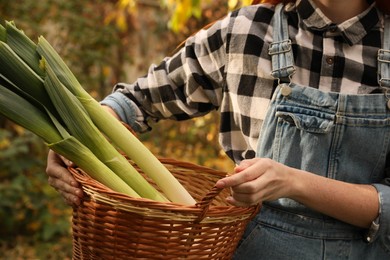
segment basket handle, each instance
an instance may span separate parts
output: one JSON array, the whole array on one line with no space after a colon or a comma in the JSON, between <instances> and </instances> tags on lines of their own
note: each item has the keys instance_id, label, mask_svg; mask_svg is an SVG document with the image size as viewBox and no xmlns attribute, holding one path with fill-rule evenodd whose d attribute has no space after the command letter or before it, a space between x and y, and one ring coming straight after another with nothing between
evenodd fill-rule
<instances>
[{"instance_id":1,"label":"basket handle","mask_svg":"<svg viewBox=\"0 0 390 260\"><path fill-rule=\"evenodd\" d=\"M217 188L215 185L202 199L200 202L196 203L196 206L200 208L201 210L201 212L198 217L195 221L195 223L198 223L202 221L206 215L213 200L223 189L224 188Z\"/></svg>"},{"instance_id":2,"label":"basket handle","mask_svg":"<svg viewBox=\"0 0 390 260\"><path fill-rule=\"evenodd\" d=\"M215 185L202 199L200 202L196 203L196 206L200 208L201 212L197 218L194 222L196 223L200 223L205 217L213 200L223 189L224 188L217 188ZM259 203L257 204L252 206L254 209L250 217L249 216L250 219L254 217L259 211L263 204Z\"/></svg>"}]
</instances>

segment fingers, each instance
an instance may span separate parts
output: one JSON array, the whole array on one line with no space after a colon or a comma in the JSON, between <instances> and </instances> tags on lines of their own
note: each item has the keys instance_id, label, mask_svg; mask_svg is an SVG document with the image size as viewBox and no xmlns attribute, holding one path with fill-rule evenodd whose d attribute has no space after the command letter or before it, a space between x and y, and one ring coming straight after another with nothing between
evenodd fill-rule
<instances>
[{"instance_id":1,"label":"fingers","mask_svg":"<svg viewBox=\"0 0 390 260\"><path fill-rule=\"evenodd\" d=\"M260 203L262 202L257 200L251 201L246 201L248 200L241 201L235 198L235 196L230 196L226 198L226 202L234 206L239 207L248 207L256 205Z\"/></svg>"},{"instance_id":2,"label":"fingers","mask_svg":"<svg viewBox=\"0 0 390 260\"><path fill-rule=\"evenodd\" d=\"M59 156L52 151L49 151L46 172L48 176L48 183L60 193L64 199L67 204L71 206L79 206L83 197L83 193L78 182L74 178L71 174L66 168L67 165L71 165L71 162Z\"/></svg>"},{"instance_id":3,"label":"fingers","mask_svg":"<svg viewBox=\"0 0 390 260\"><path fill-rule=\"evenodd\" d=\"M48 180L49 185L50 185L58 191L62 196L67 204L73 206L79 206L81 202L82 196L83 198L83 193L81 189L78 185L78 183L65 168L59 168L57 171L56 169L54 173L51 177L50 174ZM60 177L55 177L55 176L59 176Z\"/></svg>"},{"instance_id":4,"label":"fingers","mask_svg":"<svg viewBox=\"0 0 390 260\"><path fill-rule=\"evenodd\" d=\"M67 167L71 167L76 165L71 161L60 155L57 155Z\"/></svg>"},{"instance_id":5,"label":"fingers","mask_svg":"<svg viewBox=\"0 0 390 260\"><path fill-rule=\"evenodd\" d=\"M256 162L261 159L259 158L252 158L254 159L250 159L244 160L238 165L234 168L234 172L237 173L242 171L256 163Z\"/></svg>"},{"instance_id":6,"label":"fingers","mask_svg":"<svg viewBox=\"0 0 390 260\"><path fill-rule=\"evenodd\" d=\"M240 184L231 188L231 196L230 196L225 200L230 204L231 204L235 206L244 207L255 205L262 202L264 200L264 196L263 192L266 191L262 188L262 184L258 179L254 179L254 180Z\"/></svg>"},{"instance_id":7,"label":"fingers","mask_svg":"<svg viewBox=\"0 0 390 260\"><path fill-rule=\"evenodd\" d=\"M229 176L219 180L215 185L219 188L223 188L234 187L238 185L252 181L259 177L262 173L262 172L261 168L256 168L258 169L250 167L252 166L260 163L258 163L260 159L258 157L257 159L247 160L243 161L240 165L236 166L235 170L235 174Z\"/></svg>"},{"instance_id":8,"label":"fingers","mask_svg":"<svg viewBox=\"0 0 390 260\"><path fill-rule=\"evenodd\" d=\"M275 165L273 161L269 159L259 158L243 161L240 165L236 167L234 174L220 180L215 184L219 188L231 188L231 195L225 200L230 204L241 207L245 207L255 205L271 198L276 194L275 189L279 186L274 186L275 182L279 179L273 174L270 175L271 170Z\"/></svg>"},{"instance_id":9,"label":"fingers","mask_svg":"<svg viewBox=\"0 0 390 260\"><path fill-rule=\"evenodd\" d=\"M259 187L257 187L257 183L256 181L262 173L260 169L253 169L249 166L253 166L259 159L254 159L252 160L247 160L243 161L240 165L236 166L234 174L220 180L215 184L219 188L231 188L231 193L232 195L226 198L227 203L239 207L246 207L250 206L255 205L261 202L258 196Z\"/></svg>"}]
</instances>

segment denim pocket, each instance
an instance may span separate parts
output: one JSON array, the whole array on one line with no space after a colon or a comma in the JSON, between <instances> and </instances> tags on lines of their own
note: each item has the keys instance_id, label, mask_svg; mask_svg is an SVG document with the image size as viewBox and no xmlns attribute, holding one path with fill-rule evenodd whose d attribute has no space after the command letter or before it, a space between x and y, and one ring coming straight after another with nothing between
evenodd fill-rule
<instances>
[{"instance_id":1,"label":"denim pocket","mask_svg":"<svg viewBox=\"0 0 390 260\"><path fill-rule=\"evenodd\" d=\"M311 133L315 133L324 134L329 133L332 128L334 124L334 115L311 109L300 107L282 106L278 106L276 112L275 116L280 119L287 123L295 126L300 130L306 131Z\"/></svg>"},{"instance_id":2,"label":"denim pocket","mask_svg":"<svg viewBox=\"0 0 390 260\"><path fill-rule=\"evenodd\" d=\"M275 110L276 124L275 136L272 147L273 151L273 159L291 167L307 170L321 175L326 177L327 167L327 154L331 146L332 136L334 125L334 115L323 111L320 111L310 107L278 105Z\"/></svg>"},{"instance_id":3,"label":"denim pocket","mask_svg":"<svg viewBox=\"0 0 390 260\"><path fill-rule=\"evenodd\" d=\"M291 104L281 103L275 107L276 127L273 145L273 159L292 167L315 173L322 176L348 182L365 184L377 182L382 180L386 159L387 149L390 137L386 121L382 119L373 117L364 117L354 114L341 114L337 116L334 111L330 112L323 108L301 104Z\"/></svg>"},{"instance_id":4,"label":"denim pocket","mask_svg":"<svg viewBox=\"0 0 390 260\"><path fill-rule=\"evenodd\" d=\"M289 113L281 112L276 114L277 117L282 119L286 122L296 126L298 129L313 133L328 133L333 125L333 122L325 119L325 120L314 116L300 115Z\"/></svg>"}]
</instances>

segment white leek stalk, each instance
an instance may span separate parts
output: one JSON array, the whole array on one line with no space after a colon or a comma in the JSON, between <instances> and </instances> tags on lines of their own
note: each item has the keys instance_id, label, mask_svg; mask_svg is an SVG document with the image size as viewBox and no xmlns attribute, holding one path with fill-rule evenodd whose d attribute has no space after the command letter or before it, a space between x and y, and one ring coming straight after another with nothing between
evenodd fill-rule
<instances>
[{"instance_id":1,"label":"white leek stalk","mask_svg":"<svg viewBox=\"0 0 390 260\"><path fill-rule=\"evenodd\" d=\"M117 151L108 141L94 124L77 99L70 92L58 79L48 63L45 68L47 75L44 84L45 87L58 112L72 135L83 142L90 150L94 152L97 158L98 158L134 189L141 197L148 198L157 201L168 201L161 194L144 179L126 159L126 158Z\"/></svg>"},{"instance_id":2,"label":"white leek stalk","mask_svg":"<svg viewBox=\"0 0 390 260\"><path fill-rule=\"evenodd\" d=\"M45 58L47 63L50 64L58 78L77 98L84 107L97 127L116 145L138 165L159 187L164 193L170 201L187 205L194 205L196 202L187 191L167 169L141 142L116 119L101 107L102 106L84 90L71 71L51 45L41 36L38 42L38 53Z\"/></svg>"}]
</instances>

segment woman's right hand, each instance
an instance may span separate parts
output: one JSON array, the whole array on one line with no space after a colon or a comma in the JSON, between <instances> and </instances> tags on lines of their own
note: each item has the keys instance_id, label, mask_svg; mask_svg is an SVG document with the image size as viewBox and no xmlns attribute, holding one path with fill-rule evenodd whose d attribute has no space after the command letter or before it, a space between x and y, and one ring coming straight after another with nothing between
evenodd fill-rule
<instances>
[{"instance_id":1,"label":"woman's right hand","mask_svg":"<svg viewBox=\"0 0 390 260\"><path fill-rule=\"evenodd\" d=\"M76 180L67 169L66 167L71 166L72 162L55 153L54 151L50 150L48 154L46 172L48 176L48 183L60 193L67 204L73 207L79 206L83 197L83 192L79 184Z\"/></svg>"},{"instance_id":2,"label":"woman's right hand","mask_svg":"<svg viewBox=\"0 0 390 260\"><path fill-rule=\"evenodd\" d=\"M80 185L67 169L68 166L72 166L73 163L61 156L50 150L48 154L46 172L48 176L48 183L60 193L64 199L67 204L73 207L79 206L83 197L83 192ZM119 120L121 120L114 110L108 106L103 105L102 107L113 116Z\"/></svg>"}]
</instances>

